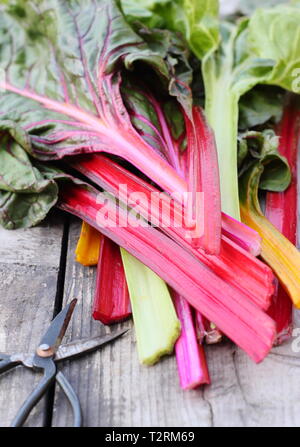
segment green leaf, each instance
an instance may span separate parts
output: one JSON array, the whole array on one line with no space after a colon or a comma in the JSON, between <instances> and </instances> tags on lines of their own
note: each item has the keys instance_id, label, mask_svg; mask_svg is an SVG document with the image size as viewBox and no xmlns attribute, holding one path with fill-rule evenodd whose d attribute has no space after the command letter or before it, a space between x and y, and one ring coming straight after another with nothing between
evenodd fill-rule
<instances>
[{"instance_id":1,"label":"green leaf","mask_svg":"<svg viewBox=\"0 0 300 447\"><path fill-rule=\"evenodd\" d=\"M31 198L40 204L44 200L40 214L31 212L33 205L24 205L22 213L17 210L15 226L35 224L56 201L58 192L53 179L49 177L42 166L37 167L36 161L50 161L83 152L112 150L115 155L124 156L129 152L122 153L122 142L126 152L128 145L138 154L141 143L138 135L133 134L120 91L123 75L127 71L140 73L140 68L145 67L156 76L166 95L172 94L188 109L191 104L190 90L183 82L189 82L191 71L187 62L187 51L182 52L182 42L166 30L161 34L143 30L145 39L131 28L120 10L118 1L104 0L87 0L83 2L64 0L33 0L29 2L13 0L0 6L0 136L0 190L5 192L42 195ZM4 214L9 203L11 217L13 207L22 197L28 202L29 196L8 196L4 192L3 205ZM152 159L151 173L145 172L155 181L156 165ZM151 148L143 147L149 156L151 166ZM134 154L127 157L134 163ZM25 208L30 215L26 221ZM4 71L5 81L1 76ZM177 176L177 181L183 181Z\"/></svg>"},{"instance_id":2,"label":"green leaf","mask_svg":"<svg viewBox=\"0 0 300 447\"><path fill-rule=\"evenodd\" d=\"M157 150L161 154L165 153L162 139L160 137L161 130L154 104L149 99L151 93L146 91L142 86L138 79L134 78L131 79L127 78L122 87L122 94L126 107L130 114L132 122L137 130L148 143Z\"/></svg>"},{"instance_id":3,"label":"green leaf","mask_svg":"<svg viewBox=\"0 0 300 447\"><path fill-rule=\"evenodd\" d=\"M248 0L246 1L240 0L238 8L238 10L242 13L246 15L251 15L256 9L262 7L262 6L265 8L274 7L281 3L283 4L288 2L289 4L290 0L264 0L263 2L260 0Z\"/></svg>"},{"instance_id":4,"label":"green leaf","mask_svg":"<svg viewBox=\"0 0 300 447\"><path fill-rule=\"evenodd\" d=\"M169 73L168 84L168 94L175 97L179 103L183 106L189 115L192 105L192 96L190 88L193 76L191 67L189 63L190 52L181 36L177 33L171 32L168 30L156 29L152 29L144 25L140 22L135 22L134 27L136 32L147 44L150 50L160 55L167 64ZM153 79L153 75L147 66L140 76L138 72L137 76L142 78L144 82L147 81L147 84L154 86L158 83ZM156 89L160 95L164 92L161 85L156 85Z\"/></svg>"},{"instance_id":5,"label":"green leaf","mask_svg":"<svg viewBox=\"0 0 300 447\"><path fill-rule=\"evenodd\" d=\"M163 27L165 22L164 18L157 14L153 12L153 7L155 7L156 0L143 0L139 1L135 0L121 0L122 8L126 16L128 22L133 25L138 21L142 23L151 28L159 28Z\"/></svg>"},{"instance_id":6,"label":"green leaf","mask_svg":"<svg viewBox=\"0 0 300 447\"><path fill-rule=\"evenodd\" d=\"M183 113L177 101L173 98L163 96L160 100L149 91L145 87L138 77L127 77L126 82L123 83L122 90L122 95L127 109L131 117L131 121L141 136L146 141L166 160L172 164L172 159L170 159L170 148L166 143L166 138L162 138L163 133L162 126L166 126L173 138L175 143L177 141L181 149L184 142L185 132L185 125Z\"/></svg>"},{"instance_id":7,"label":"green leaf","mask_svg":"<svg viewBox=\"0 0 300 447\"><path fill-rule=\"evenodd\" d=\"M57 174L56 170L52 167L52 175L47 176L32 163L27 153L22 147L30 148L30 140L28 135L23 129L16 126L14 127L12 122L4 120L0 122L0 224L7 229L24 228L35 225L44 219L51 207L55 205L58 197L58 187L54 180Z\"/></svg>"},{"instance_id":8,"label":"green leaf","mask_svg":"<svg viewBox=\"0 0 300 447\"><path fill-rule=\"evenodd\" d=\"M35 0L25 3L21 0L10 3L4 10L0 17L0 53L1 67L4 71L9 84L0 96L0 112L6 120L11 120L20 127L29 129L31 144L29 149L24 147L33 156L40 159L51 159L60 158L73 150L90 144L90 134L83 132L79 133L74 121L74 116L70 117L70 105L75 108L88 114L88 118L101 115L101 101L110 102L112 98L109 90L111 86L106 84L103 77L124 67L128 70L133 70L137 63L145 64L158 75L163 84L170 89L172 95L180 95L183 103L185 94L191 95L187 88L184 92L176 86L175 72L179 63L176 58L180 51L172 44L175 52L172 57L166 57L167 50L165 45L157 45L152 49L126 22L114 1L107 0L87 1L83 3L58 0ZM54 135L62 135L64 131L69 136L53 143ZM110 83L116 84L121 81L114 78ZM20 89L17 96L13 89ZM50 106L54 99L55 107ZM45 104L40 103L45 97ZM98 144L103 145L103 139Z\"/></svg>"},{"instance_id":9,"label":"green leaf","mask_svg":"<svg viewBox=\"0 0 300 447\"><path fill-rule=\"evenodd\" d=\"M0 225L9 230L20 228L26 228L34 226L43 220L46 216L51 208L56 204L58 196L58 187L55 182L49 182L42 192L25 194L19 193L5 192L5 190L0 190Z\"/></svg>"},{"instance_id":10,"label":"green leaf","mask_svg":"<svg viewBox=\"0 0 300 447\"><path fill-rule=\"evenodd\" d=\"M132 21L139 20L151 27L162 27L181 32L185 37L192 51L200 58L217 47L219 39L218 28L218 17L219 9L217 0L125 0L121 0L125 14Z\"/></svg>"},{"instance_id":11,"label":"green leaf","mask_svg":"<svg viewBox=\"0 0 300 447\"><path fill-rule=\"evenodd\" d=\"M278 152L279 139L272 130L266 130L262 132L250 131L241 136L240 145L242 145L244 153L246 147L247 157L246 155L240 168L240 184L242 185L240 194L243 198L246 192L250 187L250 183L253 190L253 194L257 194L258 189L278 192L285 191L291 182L291 172L287 160Z\"/></svg>"},{"instance_id":12,"label":"green leaf","mask_svg":"<svg viewBox=\"0 0 300 447\"><path fill-rule=\"evenodd\" d=\"M14 192L29 192L27 193L35 192L37 193L42 191L47 186L49 182L42 177L40 173L32 164L27 153L25 151L16 141L6 134L0 138L0 189L5 191Z\"/></svg>"},{"instance_id":13,"label":"green leaf","mask_svg":"<svg viewBox=\"0 0 300 447\"><path fill-rule=\"evenodd\" d=\"M270 74L266 76L265 83L281 86L282 88L299 93L299 91L295 91L298 86L297 79L297 75L299 78L300 56L300 9L290 6L284 5L280 5L272 9L260 9L256 10L249 23L248 39L249 47L249 54L264 59L272 59L274 63L274 67Z\"/></svg>"},{"instance_id":14,"label":"green leaf","mask_svg":"<svg viewBox=\"0 0 300 447\"><path fill-rule=\"evenodd\" d=\"M59 169L50 165L46 166L34 160L33 161L24 148L30 153L31 148L30 137L26 131L12 122L6 120L0 121L0 225L7 229L25 228L33 226L37 224L44 219L51 208L56 204L58 197L58 186L56 182L64 180L80 182L74 179Z\"/></svg>"},{"instance_id":15,"label":"green leaf","mask_svg":"<svg viewBox=\"0 0 300 447\"><path fill-rule=\"evenodd\" d=\"M256 126L266 124L267 122L276 123L281 119L282 113L282 108L284 92L279 88L271 86L257 86L249 92L242 96L239 102L239 129L244 129L242 130L250 129Z\"/></svg>"}]
</instances>

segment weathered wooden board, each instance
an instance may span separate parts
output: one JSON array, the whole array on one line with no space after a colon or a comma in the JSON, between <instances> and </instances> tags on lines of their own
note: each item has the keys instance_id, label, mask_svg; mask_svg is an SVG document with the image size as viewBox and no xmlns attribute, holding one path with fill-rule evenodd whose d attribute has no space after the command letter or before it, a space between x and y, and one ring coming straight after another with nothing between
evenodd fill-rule
<instances>
[{"instance_id":1,"label":"weathered wooden board","mask_svg":"<svg viewBox=\"0 0 300 447\"><path fill-rule=\"evenodd\" d=\"M0 229L0 352L12 353L17 352L30 352L35 349L40 337L43 333L52 318L61 248L62 230L62 224L55 222L55 216L44 224L29 230L20 230L11 232ZM0 377L0 426L8 426L11 422L21 404L37 383L40 376L20 367ZM41 425L42 421L43 403L41 402L28 420L28 425L35 426Z\"/></svg>"},{"instance_id":2,"label":"weathered wooden board","mask_svg":"<svg viewBox=\"0 0 300 447\"><path fill-rule=\"evenodd\" d=\"M64 366L64 371L71 381L81 400L86 426L249 426L300 426L300 389L298 385L300 368L300 356L293 351L290 343L275 349L271 355L260 365L256 365L240 350L228 342L218 346L211 346L207 348L212 384L199 390L183 392L179 389L175 358L167 358L154 367L146 367L138 365L133 328L129 334L98 352ZM111 330L90 319L95 277L95 269L82 267L74 261L74 250L80 227L78 220L71 227L66 279L65 302L69 301L75 297L79 300L69 333L72 339L94 335ZM58 393L54 413L54 425L59 426L71 425L72 421L71 414L62 393ZM132 327L128 321L127 326Z\"/></svg>"}]
</instances>

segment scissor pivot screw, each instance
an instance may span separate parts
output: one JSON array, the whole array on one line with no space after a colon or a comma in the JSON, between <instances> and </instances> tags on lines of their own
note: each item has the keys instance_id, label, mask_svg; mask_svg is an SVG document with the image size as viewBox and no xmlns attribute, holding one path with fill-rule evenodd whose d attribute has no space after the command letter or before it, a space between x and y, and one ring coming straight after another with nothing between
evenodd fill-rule
<instances>
[{"instance_id":1,"label":"scissor pivot screw","mask_svg":"<svg viewBox=\"0 0 300 447\"><path fill-rule=\"evenodd\" d=\"M39 347L40 350L42 351L46 351L50 349L50 346L47 344L41 344Z\"/></svg>"},{"instance_id":2,"label":"scissor pivot screw","mask_svg":"<svg viewBox=\"0 0 300 447\"><path fill-rule=\"evenodd\" d=\"M47 344L41 344L36 351L39 356L45 358L52 357L54 355L54 351L52 347L51 347Z\"/></svg>"}]
</instances>

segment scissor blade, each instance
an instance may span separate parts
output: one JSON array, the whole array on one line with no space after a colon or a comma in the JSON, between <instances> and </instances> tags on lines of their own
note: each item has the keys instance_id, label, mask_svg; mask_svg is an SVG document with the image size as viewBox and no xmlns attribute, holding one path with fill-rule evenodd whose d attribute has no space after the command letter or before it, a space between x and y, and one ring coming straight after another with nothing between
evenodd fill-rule
<instances>
[{"instance_id":1,"label":"scissor blade","mask_svg":"<svg viewBox=\"0 0 300 447\"><path fill-rule=\"evenodd\" d=\"M47 345L51 348L55 349L59 346L68 326L70 320L76 304L78 300L74 299L53 319L47 331L41 340L39 345Z\"/></svg>"},{"instance_id":2,"label":"scissor blade","mask_svg":"<svg viewBox=\"0 0 300 447\"><path fill-rule=\"evenodd\" d=\"M61 345L58 349L55 356L55 361L60 361L72 358L79 357L85 354L96 350L104 345L113 341L120 337L128 331L128 329L122 330L114 333L103 336L99 336L92 338L84 339L79 341L75 341L64 345Z\"/></svg>"}]
</instances>

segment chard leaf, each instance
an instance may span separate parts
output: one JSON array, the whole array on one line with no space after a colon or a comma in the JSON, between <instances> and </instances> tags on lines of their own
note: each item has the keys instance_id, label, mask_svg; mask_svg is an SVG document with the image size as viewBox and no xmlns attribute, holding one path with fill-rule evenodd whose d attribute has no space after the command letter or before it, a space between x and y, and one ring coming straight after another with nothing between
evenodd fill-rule
<instances>
[{"instance_id":1,"label":"chard leaf","mask_svg":"<svg viewBox=\"0 0 300 447\"><path fill-rule=\"evenodd\" d=\"M36 225L44 219L52 207L57 203L59 190L57 181L68 180L79 184L82 183L65 174L59 169L53 166L45 166L39 163L31 164L28 156L25 151L12 140L9 143L9 152L0 148L0 161L1 171L9 167L9 172L4 176L0 175L0 225L7 229L27 228ZM13 157L14 161L7 160L7 154Z\"/></svg>"},{"instance_id":2,"label":"chard leaf","mask_svg":"<svg viewBox=\"0 0 300 447\"><path fill-rule=\"evenodd\" d=\"M180 35L168 30L158 29L151 29L140 22L136 22L134 28L136 32L147 44L150 50L159 54L167 62L170 78L168 93L176 98L189 114L192 107L192 95L189 87L192 82L192 69L189 62L190 52L184 41ZM136 72L136 76L143 80L144 88L146 84L151 86L152 90L161 96L165 92L154 77L148 66L142 71ZM129 76L126 73L126 78Z\"/></svg>"},{"instance_id":3,"label":"chard leaf","mask_svg":"<svg viewBox=\"0 0 300 447\"><path fill-rule=\"evenodd\" d=\"M258 189L278 192L285 191L288 187L291 181L291 174L288 162L278 151L279 143L279 137L276 136L273 130L266 130L262 132L250 131L242 135L240 144L245 152L245 146L247 154L244 158L240 171L241 195L243 199L246 190L251 182L255 194ZM247 188L244 186L247 184Z\"/></svg>"},{"instance_id":4,"label":"chard leaf","mask_svg":"<svg viewBox=\"0 0 300 447\"><path fill-rule=\"evenodd\" d=\"M32 175L25 176L19 181L23 181L35 179L37 181L31 184L28 189L23 188L22 185L17 185L20 189L12 188L16 186L14 183L10 189L3 187L0 181L0 225L9 230L21 228L28 228L36 225L44 220L51 208L55 206L58 200L59 187L62 182L71 182L82 186L85 183L66 174L57 167L34 162L30 170L29 164L27 164L29 175L32 171ZM24 175L21 169L16 169L16 175ZM28 161L27 155L22 154L22 149L18 148L20 154L24 155L24 160ZM0 166L2 160L0 154Z\"/></svg>"},{"instance_id":5,"label":"chard leaf","mask_svg":"<svg viewBox=\"0 0 300 447\"><path fill-rule=\"evenodd\" d=\"M42 221L46 216L51 208L56 204L58 196L58 185L54 182L49 182L42 192L36 193L31 193L27 194L8 192L4 190L0 190L0 225L9 230L20 228L27 228L35 225Z\"/></svg>"},{"instance_id":6,"label":"chard leaf","mask_svg":"<svg viewBox=\"0 0 300 447\"><path fill-rule=\"evenodd\" d=\"M253 127L267 123L277 123L281 119L282 113L282 108L284 92L279 88L271 86L257 86L249 92L242 96L239 102L239 128L244 130L253 128Z\"/></svg>"},{"instance_id":7,"label":"chard leaf","mask_svg":"<svg viewBox=\"0 0 300 447\"><path fill-rule=\"evenodd\" d=\"M144 65L158 77L162 85L186 107L191 103L190 90L182 81L188 71L184 66L183 57L172 40L173 53L169 55L164 41L161 45L149 44L128 25L121 11L117 0L88 0L84 2L63 0L33 0L29 2L15 0L1 5L0 26L0 52L1 70L5 79L0 78L0 128L2 165L5 172L0 187L2 191L41 194L48 188L47 175L35 166L32 160L49 161L80 153L103 151L125 158L168 192L185 191L185 182L155 150L151 145L146 143L133 127L123 102L120 90L123 73ZM56 202L55 187L52 183L52 199L45 198L45 209ZM37 217L31 218L24 225L37 222L44 212ZM14 226L19 226L22 219L17 218ZM3 203L8 204L8 198L6 194ZM177 70L179 79L175 79Z\"/></svg>"},{"instance_id":8,"label":"chard leaf","mask_svg":"<svg viewBox=\"0 0 300 447\"><path fill-rule=\"evenodd\" d=\"M184 117L177 101L173 98L164 98L160 100L148 90L145 87L137 78L127 79L122 88L122 95L132 122L140 135L147 142L166 160L172 165L179 167L179 150L185 136L185 126Z\"/></svg>"},{"instance_id":9,"label":"chard leaf","mask_svg":"<svg viewBox=\"0 0 300 447\"><path fill-rule=\"evenodd\" d=\"M27 153L19 143L15 139L10 136L10 132L14 129L10 129L10 131L0 134L0 189L9 192L19 192L38 193L42 191L49 183L32 164ZM5 124L4 122L0 122L0 126L3 130ZM26 145L26 139L24 143Z\"/></svg>"},{"instance_id":10,"label":"chard leaf","mask_svg":"<svg viewBox=\"0 0 300 447\"><path fill-rule=\"evenodd\" d=\"M162 154L164 154L164 143L161 136L161 129L155 108L155 104L151 101L152 98L151 94L144 89L139 84L138 80L130 82L128 78L122 87L122 94L127 109L130 115L132 122L140 135L158 151Z\"/></svg>"},{"instance_id":11,"label":"chard leaf","mask_svg":"<svg viewBox=\"0 0 300 447\"><path fill-rule=\"evenodd\" d=\"M72 7L68 1L50 0L35 1L25 4L20 0L6 7L0 19L0 53L1 65L5 72L7 83L1 96L0 111L23 127L27 127L31 136L32 144L30 152L38 158L56 158L75 150L75 146L82 146L91 142L91 133L87 123L81 123L68 114L71 107L87 112L93 116L101 116L101 101L107 100L108 94L100 84L101 78L110 73L121 63L129 70L137 60L149 63L154 70L167 82L169 74L168 68L160 54L150 51L146 44L133 31L126 23L115 3L107 0L94 2L89 0L83 5L78 2L73 2ZM78 135L74 132L80 125L85 130ZM60 109L59 105L68 105Z\"/></svg>"},{"instance_id":12,"label":"chard leaf","mask_svg":"<svg viewBox=\"0 0 300 447\"><path fill-rule=\"evenodd\" d=\"M265 82L271 84L279 86L290 91L295 91L297 86L296 77L299 76L300 56L300 9L285 5L281 5L272 9L260 9L256 10L249 23L248 37L249 49L249 53L254 56L264 59L272 59L274 62L274 67L270 74L266 77Z\"/></svg>"},{"instance_id":13,"label":"chard leaf","mask_svg":"<svg viewBox=\"0 0 300 447\"><path fill-rule=\"evenodd\" d=\"M0 99L0 110L6 119L10 118L20 126L28 128L31 138L30 154L38 158L45 159L60 158L67 154L89 150L91 143L103 147L109 143L91 130L91 125L95 124L95 116L102 121L108 121L109 114L117 114L117 110L102 110L114 107L113 100L121 102L116 92L121 81L119 77L113 77L112 73L122 65L131 71L137 61L145 63L154 70L165 84L170 84L173 94L175 81L172 77L172 67L165 61L166 49L161 46L153 50L129 27L114 1L104 0L95 2L88 0L83 5L79 2L70 3L63 0L36 0L25 4L20 0L6 8L0 18L0 52L1 66L5 71L7 83L2 83L3 92ZM120 124L121 116L113 116L116 125Z\"/></svg>"},{"instance_id":14,"label":"chard leaf","mask_svg":"<svg viewBox=\"0 0 300 447\"><path fill-rule=\"evenodd\" d=\"M218 21L217 21L219 10L218 0L143 0L139 1L135 0L122 0L125 15L129 17L131 21L137 19L151 27L162 27L176 31L180 31L185 37L192 51L200 58L217 47L219 41L218 26Z\"/></svg>"},{"instance_id":15,"label":"chard leaf","mask_svg":"<svg viewBox=\"0 0 300 447\"><path fill-rule=\"evenodd\" d=\"M62 178L66 178L65 174L53 167L45 168L37 163L33 163L21 144L26 147L30 146L28 134L20 128L14 127L11 122L3 120L0 124L0 225L7 229L24 228L35 225L44 219L47 214L57 201L58 195L58 187L54 179Z\"/></svg>"},{"instance_id":16,"label":"chard leaf","mask_svg":"<svg viewBox=\"0 0 300 447\"><path fill-rule=\"evenodd\" d=\"M67 180L81 183L54 166L43 164L31 159L23 147L30 148L30 139L27 133L21 128L17 126L13 127L13 123L8 121L2 120L0 126L0 225L7 229L26 228L36 225L44 219L52 207L56 204L58 197L58 186L57 181Z\"/></svg>"},{"instance_id":17,"label":"chard leaf","mask_svg":"<svg viewBox=\"0 0 300 447\"><path fill-rule=\"evenodd\" d=\"M156 0L144 0L140 1L132 0L121 0L122 8L124 12L129 23L135 25L136 21L139 21L151 28L159 28L163 27L165 22L164 18L160 15L153 12L153 7L155 7ZM169 0L165 1L169 3Z\"/></svg>"},{"instance_id":18,"label":"chard leaf","mask_svg":"<svg viewBox=\"0 0 300 447\"><path fill-rule=\"evenodd\" d=\"M282 4L291 2L291 0L264 0L262 6L262 1L260 0L251 0L243 1L239 1L238 9L242 14L248 15L252 14L256 9L262 7L266 8L278 6L278 4ZM294 0L297 1L299 0Z\"/></svg>"}]
</instances>

